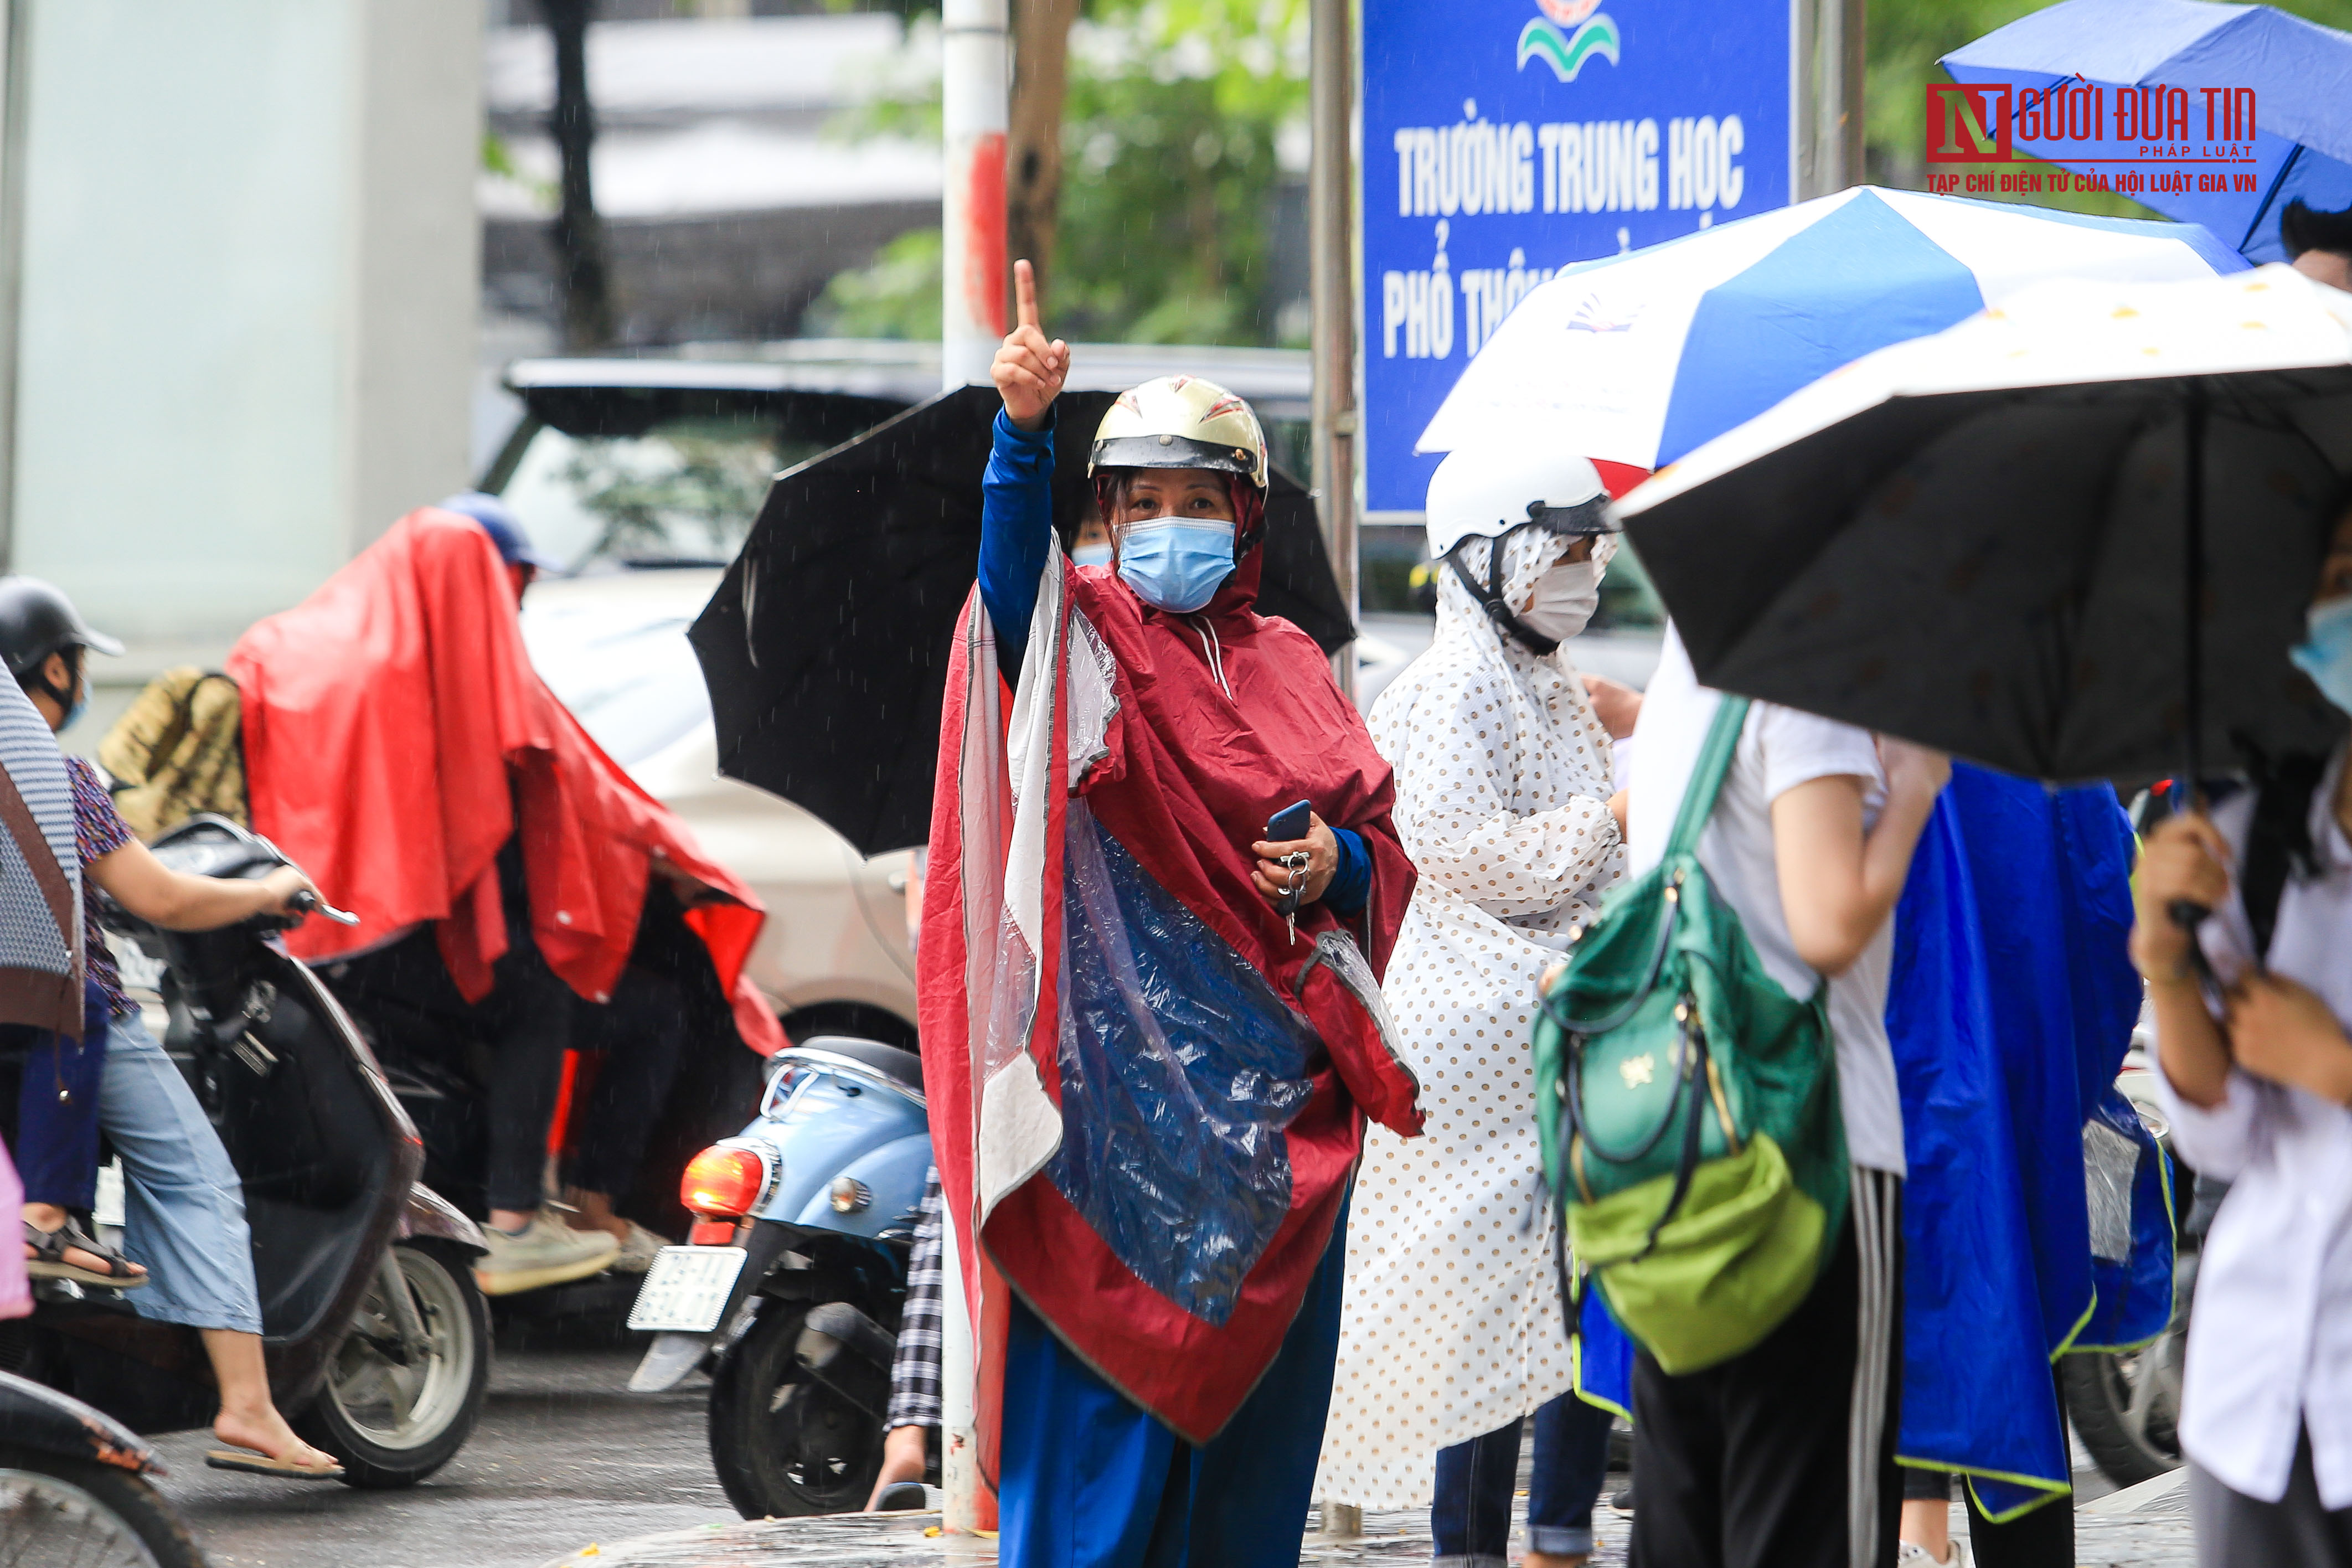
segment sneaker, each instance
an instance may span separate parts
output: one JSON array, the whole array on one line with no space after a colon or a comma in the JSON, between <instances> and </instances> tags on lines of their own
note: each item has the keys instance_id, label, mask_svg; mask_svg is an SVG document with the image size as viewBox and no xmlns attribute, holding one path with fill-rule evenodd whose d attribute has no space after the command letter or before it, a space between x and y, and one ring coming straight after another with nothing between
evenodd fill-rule
<instances>
[{"instance_id":1,"label":"sneaker","mask_svg":"<svg viewBox=\"0 0 2352 1568\"><path fill-rule=\"evenodd\" d=\"M476 1280L486 1296L500 1296L541 1289L575 1280L604 1271L620 1252L620 1242L603 1231L574 1231L552 1215L541 1210L520 1234L510 1235L489 1226L481 1230L489 1250L475 1266Z\"/></svg>"},{"instance_id":2,"label":"sneaker","mask_svg":"<svg viewBox=\"0 0 2352 1568\"><path fill-rule=\"evenodd\" d=\"M1973 1568L1973 1560L1967 1541L1956 1535L1949 1540L1949 1555L1940 1561L1928 1553L1923 1547L1910 1542L1898 1542L1897 1568Z\"/></svg>"},{"instance_id":3,"label":"sneaker","mask_svg":"<svg viewBox=\"0 0 2352 1568\"><path fill-rule=\"evenodd\" d=\"M657 1253L671 1244L664 1237L632 1221L628 1226L628 1237L620 1243L619 1252L611 1266L615 1274L642 1275L648 1270Z\"/></svg>"},{"instance_id":4,"label":"sneaker","mask_svg":"<svg viewBox=\"0 0 2352 1568\"><path fill-rule=\"evenodd\" d=\"M1610 1505L1614 1511L1622 1514L1632 1514L1635 1508L1634 1488L1629 1479L1628 1485L1610 1497Z\"/></svg>"}]
</instances>

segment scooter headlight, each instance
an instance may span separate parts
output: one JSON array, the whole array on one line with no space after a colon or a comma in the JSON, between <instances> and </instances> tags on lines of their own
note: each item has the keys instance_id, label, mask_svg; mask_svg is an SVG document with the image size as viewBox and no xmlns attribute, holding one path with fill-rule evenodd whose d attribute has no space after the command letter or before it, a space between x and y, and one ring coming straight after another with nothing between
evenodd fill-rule
<instances>
[{"instance_id":1,"label":"scooter headlight","mask_svg":"<svg viewBox=\"0 0 2352 1568\"><path fill-rule=\"evenodd\" d=\"M725 1142L705 1149L688 1163L681 1182L681 1203L696 1215L732 1218L750 1214L766 1194L773 1177L773 1158L766 1152L746 1143Z\"/></svg>"}]
</instances>

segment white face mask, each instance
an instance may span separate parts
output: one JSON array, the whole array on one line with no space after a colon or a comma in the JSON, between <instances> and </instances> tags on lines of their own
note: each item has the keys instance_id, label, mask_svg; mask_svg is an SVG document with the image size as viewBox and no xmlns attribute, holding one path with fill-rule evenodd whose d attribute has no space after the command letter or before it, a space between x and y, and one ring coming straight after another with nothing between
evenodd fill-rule
<instances>
[{"instance_id":1,"label":"white face mask","mask_svg":"<svg viewBox=\"0 0 2352 1568\"><path fill-rule=\"evenodd\" d=\"M1579 635L1590 621L1598 605L1598 577L1591 561L1559 563L1536 580L1529 606L1517 612L1519 621L1540 636L1563 642Z\"/></svg>"}]
</instances>

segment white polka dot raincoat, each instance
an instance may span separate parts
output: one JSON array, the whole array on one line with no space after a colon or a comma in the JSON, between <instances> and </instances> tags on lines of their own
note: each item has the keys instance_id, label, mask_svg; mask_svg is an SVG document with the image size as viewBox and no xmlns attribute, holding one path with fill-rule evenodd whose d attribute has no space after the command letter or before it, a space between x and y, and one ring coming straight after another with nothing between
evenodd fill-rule
<instances>
[{"instance_id":1,"label":"white polka dot raincoat","mask_svg":"<svg viewBox=\"0 0 2352 1568\"><path fill-rule=\"evenodd\" d=\"M1537 1144L1529 1041L1538 976L1566 948L1566 933L1623 874L1624 847L1605 803L1612 791L1612 747L1564 647L1538 657L1500 633L1450 570L1441 569L1434 644L1384 691L1369 715L1373 741L1396 771L1395 826L1421 876L1382 988L1403 1048L1421 1082L1425 1135L1410 1141L1371 1127L1350 1209L1343 1327L1317 1495L1383 1510L1428 1505L1436 1451L1514 1422L1571 1387L1572 1354L1564 1336ZM1505 598L1517 610L1569 542L1525 529L1507 537ZM1484 546L1471 544L1467 564L1484 580ZM1594 555L1603 566L1616 542L1603 538Z\"/></svg>"}]
</instances>

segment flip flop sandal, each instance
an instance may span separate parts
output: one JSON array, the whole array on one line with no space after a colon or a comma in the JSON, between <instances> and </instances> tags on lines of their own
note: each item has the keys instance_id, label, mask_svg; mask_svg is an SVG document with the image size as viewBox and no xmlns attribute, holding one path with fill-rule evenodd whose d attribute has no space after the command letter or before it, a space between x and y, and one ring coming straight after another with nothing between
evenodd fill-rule
<instances>
[{"instance_id":1,"label":"flip flop sandal","mask_svg":"<svg viewBox=\"0 0 2352 1568\"><path fill-rule=\"evenodd\" d=\"M80 1284L121 1290L140 1288L149 1283L149 1275L128 1273L129 1260L82 1231L70 1221L56 1231L44 1231L28 1221L22 1221L23 1239L35 1249L35 1256L26 1260L27 1274L32 1278L67 1279ZM102 1258L109 1269L103 1273L64 1260L68 1247Z\"/></svg>"},{"instance_id":2,"label":"flip flop sandal","mask_svg":"<svg viewBox=\"0 0 2352 1568\"><path fill-rule=\"evenodd\" d=\"M340 1480L346 1473L341 1465L311 1466L291 1460L277 1459L262 1454L236 1449L207 1450L205 1463L212 1468L310 1481Z\"/></svg>"}]
</instances>

